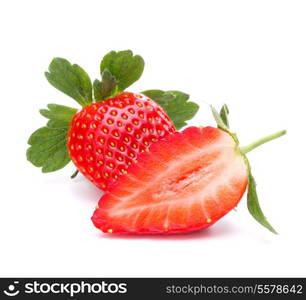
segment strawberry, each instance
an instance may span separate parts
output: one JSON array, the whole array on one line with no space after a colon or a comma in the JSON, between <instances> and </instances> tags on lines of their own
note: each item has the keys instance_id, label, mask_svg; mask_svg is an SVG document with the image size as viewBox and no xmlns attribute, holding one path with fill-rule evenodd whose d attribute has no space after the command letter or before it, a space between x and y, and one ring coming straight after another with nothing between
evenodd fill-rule
<instances>
[{"instance_id":1,"label":"strawberry","mask_svg":"<svg viewBox=\"0 0 306 300\"><path fill-rule=\"evenodd\" d=\"M138 162L128 169L128 174L119 178L118 180L100 200L92 218L93 224L104 232L112 233L133 233L150 234L179 233L193 231L205 228L213 224L230 211L238 204L248 186L249 210L259 222L273 232L276 232L264 217L258 203L255 185L245 153L261 144L284 134L283 131L263 139L248 147L239 148L237 137L228 130L227 111L223 118L213 109L217 121L220 128L206 127L190 127L181 132L177 132L150 146L148 153L139 154Z\"/></svg>"},{"instance_id":2,"label":"strawberry","mask_svg":"<svg viewBox=\"0 0 306 300\"><path fill-rule=\"evenodd\" d=\"M98 187L104 190L121 175L126 173L127 168L135 161L139 153L143 152L153 143L175 131L175 128L172 122L161 107L155 102L143 95L124 92L103 102L93 103L85 107L73 117L68 133L68 144L69 154L76 167L91 181Z\"/></svg>"},{"instance_id":3,"label":"strawberry","mask_svg":"<svg viewBox=\"0 0 306 300\"><path fill-rule=\"evenodd\" d=\"M140 78L144 68L144 60L138 55L133 55L131 50L117 52L112 51L103 57L100 66L101 80L96 80L92 83L88 75L81 67L62 58L54 58L45 74L48 81L56 88L73 98L82 106L81 110L57 104L48 104L47 109L40 110L41 114L48 119L47 125L36 130L30 137L28 141L27 159L36 167L41 167L44 173L56 171L64 167L72 160L78 169L99 188L104 190L122 174L126 172L127 167L137 160L138 154L144 151L154 142L186 125L186 121L191 119L199 109L198 105L189 101L189 95L178 91L148 90L138 94L123 91ZM76 176L76 171L72 177Z\"/></svg>"},{"instance_id":4,"label":"strawberry","mask_svg":"<svg viewBox=\"0 0 306 300\"><path fill-rule=\"evenodd\" d=\"M247 167L242 157L237 150L236 144L230 135L219 129L208 127L203 128L189 127L182 132L178 132L151 146L150 152L139 156L137 165L129 169L129 175L118 180L117 185L110 189L108 194L102 197L92 219L96 227L104 231L142 233L170 233L191 231L207 227L214 223L238 204L247 186Z\"/></svg>"},{"instance_id":5,"label":"strawberry","mask_svg":"<svg viewBox=\"0 0 306 300\"><path fill-rule=\"evenodd\" d=\"M53 58L45 75L50 84L72 98L82 106L81 110L57 104L48 104L46 109L39 110L41 114L49 120L46 125L33 132L28 141L27 159L44 173L56 171L63 168L72 160L78 169L71 178L77 174L78 170L98 187L107 192L100 200L92 219L95 226L105 232L128 233L175 233L192 231L207 227L213 224L236 206L247 188L247 204L250 214L271 232L276 233L265 217L259 204L255 182L246 153L266 142L284 135L285 131L278 132L244 147L240 147L237 136L229 130L228 108L225 104L219 113L212 107L212 111L218 127L190 127L181 132L175 132L187 125L186 121L192 119L199 109L197 104L189 101L189 95L176 90L164 91L156 89L147 90L137 94L124 91L141 77L144 67L144 62L140 55L133 55L131 50L117 52L112 51L103 57L100 66L101 79L92 81L86 72L81 67L62 58Z\"/></svg>"}]
</instances>

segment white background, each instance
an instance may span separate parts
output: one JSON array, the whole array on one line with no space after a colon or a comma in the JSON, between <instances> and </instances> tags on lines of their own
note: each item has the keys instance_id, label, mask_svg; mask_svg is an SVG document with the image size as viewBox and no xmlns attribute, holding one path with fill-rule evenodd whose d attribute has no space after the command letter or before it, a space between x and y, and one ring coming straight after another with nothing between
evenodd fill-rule
<instances>
[{"instance_id":1,"label":"white background","mask_svg":"<svg viewBox=\"0 0 306 300\"><path fill-rule=\"evenodd\" d=\"M218 276L306 276L305 214L306 210L305 142L306 80L306 1L194 1L62 1L12 1L1 1L0 10L1 45L0 68L1 113L0 118L1 141L0 240L0 276ZM181 90L189 93L192 99L201 105L201 110L192 124L213 124L206 102L219 106L226 102L230 108L231 126L238 134L243 145L280 129L288 129L288 135L256 149L249 156L257 182L261 205L270 222L278 231L280 235L273 235L254 221L247 212L245 196L241 201L237 211L233 211L208 230L191 234L161 237L102 235L91 223L90 218L101 192L80 176L72 181L69 177L74 170L72 165L56 173L43 174L26 160L27 139L32 131L46 123L37 110L49 103L77 106L74 101L49 85L43 74L52 58L56 56L64 57L86 69L93 80L99 76L99 62L103 55L112 50L130 49L144 57L146 64L144 75L130 90L139 91L152 88Z\"/></svg>"}]
</instances>

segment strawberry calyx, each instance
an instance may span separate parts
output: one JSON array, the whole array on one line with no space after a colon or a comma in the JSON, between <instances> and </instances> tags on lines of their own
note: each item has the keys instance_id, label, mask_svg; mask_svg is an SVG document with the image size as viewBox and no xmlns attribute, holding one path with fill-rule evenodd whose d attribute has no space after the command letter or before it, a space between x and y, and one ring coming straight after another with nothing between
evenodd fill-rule
<instances>
[{"instance_id":1,"label":"strawberry calyx","mask_svg":"<svg viewBox=\"0 0 306 300\"><path fill-rule=\"evenodd\" d=\"M123 51L112 51L105 55L101 61L100 66L101 80L97 79L92 82L89 76L83 68L76 64L71 64L68 60L58 57L52 60L45 75L49 83L57 89L74 99L82 108L92 105L96 102L105 102L106 100L117 96L129 87L141 77L144 69L144 61L142 57L138 55L134 55L131 50L125 50ZM42 172L52 172L60 169L66 166L71 160L67 148L67 134L74 116L78 111L78 109L68 107L56 104L49 104L46 109L40 110L40 113L49 120L45 126L38 129L31 135L28 141L29 147L27 151L27 158L34 166L42 168ZM156 97L155 101L163 107L165 111L173 120L174 125L179 129L186 125L186 121L192 119L199 109L198 105L189 101L189 95L179 91L171 91L170 96L165 98ZM78 174L77 170L71 177L73 178ZM165 92L166 96L169 96L169 92ZM152 96L157 95L154 92Z\"/></svg>"},{"instance_id":2,"label":"strawberry calyx","mask_svg":"<svg viewBox=\"0 0 306 300\"><path fill-rule=\"evenodd\" d=\"M186 121L192 119L199 109L199 107L196 103L189 101L189 95L185 93L178 91L148 90L141 93L145 95L159 104L167 113L170 118L174 124L177 130L179 130L187 125Z\"/></svg>"},{"instance_id":3,"label":"strawberry calyx","mask_svg":"<svg viewBox=\"0 0 306 300\"><path fill-rule=\"evenodd\" d=\"M44 173L56 171L66 166L70 161L67 146L67 136L71 120L77 111L77 109L61 105L53 104L49 104L46 109L40 110L40 114L49 120L45 126L33 132L28 141L29 147L26 153L27 158L35 167L42 167L42 172Z\"/></svg>"},{"instance_id":4,"label":"strawberry calyx","mask_svg":"<svg viewBox=\"0 0 306 300\"><path fill-rule=\"evenodd\" d=\"M126 50L122 51L112 51L105 55L102 60L100 66L100 72L102 80L100 82L97 78L94 82L93 85L95 99L97 102L106 100L107 98L111 98L119 94L125 90L140 78L143 72L145 63L142 57L138 55L133 55L133 52L130 50Z\"/></svg>"},{"instance_id":5,"label":"strawberry calyx","mask_svg":"<svg viewBox=\"0 0 306 300\"><path fill-rule=\"evenodd\" d=\"M260 206L257 193L256 184L255 180L252 174L250 163L246 155L249 152L263 144L278 138L286 134L286 130L282 130L275 133L262 138L246 146L239 147L239 141L236 134L230 131L229 126L228 118L229 110L227 106L224 104L219 113L212 105L211 107L212 113L217 124L219 128L230 134L235 141L237 146L237 149L244 159L248 172L247 202L247 206L250 213L256 221L273 233L277 235L277 232L271 225L267 220Z\"/></svg>"},{"instance_id":6,"label":"strawberry calyx","mask_svg":"<svg viewBox=\"0 0 306 300\"><path fill-rule=\"evenodd\" d=\"M252 174L250 163L246 155L249 152L263 144L278 138L286 134L286 130L282 130L270 135L260 139L246 146L240 147L239 149L243 156L247 165L248 173L248 179L247 202L247 206L250 213L254 218L257 221L273 233L278 234L277 232L271 225L267 220L260 206L258 198L256 186L256 182Z\"/></svg>"},{"instance_id":7,"label":"strawberry calyx","mask_svg":"<svg viewBox=\"0 0 306 300\"><path fill-rule=\"evenodd\" d=\"M92 93L92 84L90 79L87 73L80 66L76 64L71 64L67 59L57 57L52 60L50 64L47 72L44 73L49 83L57 89L61 91L72 98L82 106L88 105L93 102Z\"/></svg>"}]
</instances>

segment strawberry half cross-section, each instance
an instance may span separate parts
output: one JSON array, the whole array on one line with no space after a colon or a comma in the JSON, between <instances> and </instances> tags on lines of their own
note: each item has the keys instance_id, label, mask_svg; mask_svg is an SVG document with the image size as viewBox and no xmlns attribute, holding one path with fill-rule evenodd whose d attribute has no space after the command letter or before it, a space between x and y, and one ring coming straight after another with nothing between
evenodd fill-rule
<instances>
[{"instance_id":1,"label":"strawberry half cross-section","mask_svg":"<svg viewBox=\"0 0 306 300\"><path fill-rule=\"evenodd\" d=\"M137 164L133 165L127 170L128 174L119 178L119 179L100 200L92 218L94 225L104 232L113 233L156 234L182 233L202 229L212 225L236 206L248 187L248 208L253 217L260 223L272 232L276 233L263 214L258 201L255 183L246 153L264 143L284 135L286 131L281 131L257 141L246 147L239 147L239 142L236 135L229 130L227 115L229 110L224 106L219 114L214 108L211 108L219 128L209 127L191 127L168 136L151 146L148 152L139 155Z\"/></svg>"}]
</instances>

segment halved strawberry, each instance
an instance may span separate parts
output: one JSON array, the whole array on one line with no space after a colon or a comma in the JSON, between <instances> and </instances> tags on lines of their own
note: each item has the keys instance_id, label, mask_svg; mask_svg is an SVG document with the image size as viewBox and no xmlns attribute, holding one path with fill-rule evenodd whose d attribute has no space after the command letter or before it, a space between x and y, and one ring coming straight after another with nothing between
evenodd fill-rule
<instances>
[{"instance_id":1,"label":"halved strawberry","mask_svg":"<svg viewBox=\"0 0 306 300\"><path fill-rule=\"evenodd\" d=\"M248 182L248 172L245 160L232 136L224 131L213 127L198 128L190 127L181 132L177 132L154 144L150 148L150 152L141 154L138 158L138 163L129 168L127 176L120 177L117 183L100 199L99 204L93 215L92 220L95 226L105 232L124 233L173 233L193 231L210 226L236 206L244 193Z\"/></svg>"}]
</instances>

